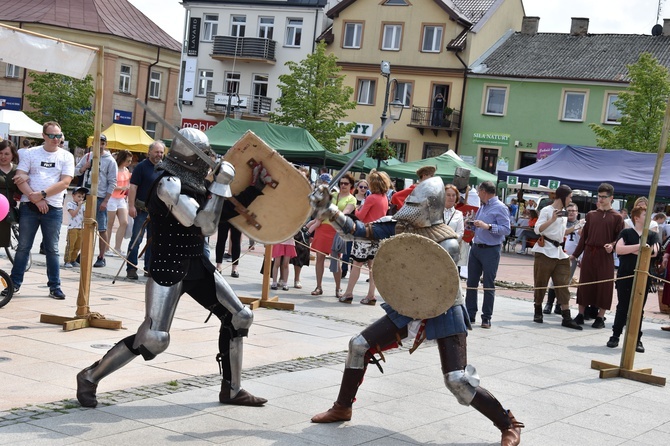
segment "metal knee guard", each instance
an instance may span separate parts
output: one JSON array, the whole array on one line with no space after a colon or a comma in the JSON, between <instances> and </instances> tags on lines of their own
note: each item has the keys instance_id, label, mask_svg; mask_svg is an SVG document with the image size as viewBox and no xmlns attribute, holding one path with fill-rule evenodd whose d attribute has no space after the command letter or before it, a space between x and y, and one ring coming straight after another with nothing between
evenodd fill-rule
<instances>
[{"instance_id":1,"label":"metal knee guard","mask_svg":"<svg viewBox=\"0 0 670 446\"><path fill-rule=\"evenodd\" d=\"M250 327L253 322L253 312L241 302L232 288L219 272L214 273L217 301L232 314L232 325L240 336L246 336Z\"/></svg>"},{"instance_id":2,"label":"metal knee guard","mask_svg":"<svg viewBox=\"0 0 670 446\"><path fill-rule=\"evenodd\" d=\"M350 339L348 353L345 365L347 368L358 369L365 369L365 354L370 348L368 341L364 338L362 334L358 334Z\"/></svg>"},{"instance_id":3,"label":"metal knee guard","mask_svg":"<svg viewBox=\"0 0 670 446\"><path fill-rule=\"evenodd\" d=\"M471 365L467 365L464 370L458 370L447 373L444 375L445 385L452 393L460 404L463 405L469 406L475 396L480 383L480 379L475 368Z\"/></svg>"},{"instance_id":4,"label":"metal knee guard","mask_svg":"<svg viewBox=\"0 0 670 446\"><path fill-rule=\"evenodd\" d=\"M154 357L166 350L169 344L170 340L169 332L165 331L160 331L152 329L152 320L147 317L139 328L134 340L133 349L137 349L146 361L156 358Z\"/></svg>"}]
</instances>

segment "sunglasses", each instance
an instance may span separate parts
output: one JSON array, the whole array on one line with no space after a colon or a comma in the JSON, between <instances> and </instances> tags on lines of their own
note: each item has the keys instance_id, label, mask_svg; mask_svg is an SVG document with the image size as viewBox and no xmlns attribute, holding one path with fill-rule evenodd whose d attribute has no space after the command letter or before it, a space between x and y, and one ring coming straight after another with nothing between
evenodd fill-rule
<instances>
[{"instance_id":1,"label":"sunglasses","mask_svg":"<svg viewBox=\"0 0 670 446\"><path fill-rule=\"evenodd\" d=\"M344 185L348 186L351 184L348 182L340 182L339 184L340 186L344 186Z\"/></svg>"},{"instance_id":2,"label":"sunglasses","mask_svg":"<svg viewBox=\"0 0 670 446\"><path fill-rule=\"evenodd\" d=\"M47 136L48 139L60 139L63 137L63 133L54 134L48 133L46 133L45 136Z\"/></svg>"},{"instance_id":3,"label":"sunglasses","mask_svg":"<svg viewBox=\"0 0 670 446\"><path fill-rule=\"evenodd\" d=\"M598 195L598 199L607 199L611 197L610 195Z\"/></svg>"},{"instance_id":4,"label":"sunglasses","mask_svg":"<svg viewBox=\"0 0 670 446\"><path fill-rule=\"evenodd\" d=\"M368 186L360 185L359 184L358 188L363 189L368 189Z\"/></svg>"}]
</instances>

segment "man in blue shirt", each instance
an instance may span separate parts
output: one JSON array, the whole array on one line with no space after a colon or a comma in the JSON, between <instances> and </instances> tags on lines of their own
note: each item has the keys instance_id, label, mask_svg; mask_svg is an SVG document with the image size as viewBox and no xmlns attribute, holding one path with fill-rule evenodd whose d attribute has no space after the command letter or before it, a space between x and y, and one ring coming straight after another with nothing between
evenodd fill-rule
<instances>
[{"instance_id":1,"label":"man in blue shirt","mask_svg":"<svg viewBox=\"0 0 670 446\"><path fill-rule=\"evenodd\" d=\"M496 186L490 181L484 181L478 188L478 195L482 204L475 216L475 220L469 224L475 233L469 256L466 298L466 306L471 322L475 322L475 318L478 308L477 290L480 278L483 274L484 295L482 311L482 328L490 328L495 296L495 280L500 259L502 243L511 230L510 226L509 209L496 197Z\"/></svg>"},{"instance_id":2,"label":"man in blue shirt","mask_svg":"<svg viewBox=\"0 0 670 446\"><path fill-rule=\"evenodd\" d=\"M144 223L147 219L148 215L145 205L151 186L159 175L154 168L162 159L165 151L165 146L162 141L156 140L150 145L147 158L138 164L133 171L130 181L130 186L128 196L128 207L129 215L134 219L131 240L130 238L129 246L127 270L127 279L138 280L137 270L139 246L144 234L146 228L147 232L147 238L151 237L148 226L144 227ZM144 257L144 267L145 271L149 271L150 258L150 248L148 244Z\"/></svg>"}]
</instances>

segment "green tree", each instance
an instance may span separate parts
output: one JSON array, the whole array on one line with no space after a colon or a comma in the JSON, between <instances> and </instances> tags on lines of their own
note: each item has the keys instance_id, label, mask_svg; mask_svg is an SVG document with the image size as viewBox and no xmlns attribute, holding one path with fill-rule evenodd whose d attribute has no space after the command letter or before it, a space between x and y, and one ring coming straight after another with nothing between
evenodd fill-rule
<instances>
[{"instance_id":1,"label":"green tree","mask_svg":"<svg viewBox=\"0 0 670 446\"><path fill-rule=\"evenodd\" d=\"M339 152L338 145L338 139L344 136L355 127L355 123L343 124L339 122L347 116L346 111L355 108L356 103L350 100L353 94L353 89L343 85L344 76L338 74L341 70L334 55L325 55L325 43L321 42L317 46L315 52L309 55L299 63L291 61L286 63L291 73L279 76L281 96L277 101L279 105L275 112L270 114L270 121L277 124L288 125L305 129L328 150L335 153Z\"/></svg>"},{"instance_id":2,"label":"green tree","mask_svg":"<svg viewBox=\"0 0 670 446\"><path fill-rule=\"evenodd\" d=\"M627 66L631 80L628 88L620 92L614 104L622 114L620 125L615 126L610 130L599 125L591 123L590 127L596 135L599 147L614 149L624 149L641 152L657 152L659 144L667 100L670 94L670 79L668 69L662 65L649 53L642 53L636 63Z\"/></svg>"},{"instance_id":3,"label":"green tree","mask_svg":"<svg viewBox=\"0 0 670 446\"><path fill-rule=\"evenodd\" d=\"M95 91L92 78L89 74L85 79L81 80L54 73L47 73L43 74L31 73L33 79L29 86L32 90L32 94L25 95L33 111L25 111L31 118L41 124L48 121L55 121L59 123L71 147L75 145L85 147L88 136L92 135L94 130L92 104Z\"/></svg>"}]
</instances>

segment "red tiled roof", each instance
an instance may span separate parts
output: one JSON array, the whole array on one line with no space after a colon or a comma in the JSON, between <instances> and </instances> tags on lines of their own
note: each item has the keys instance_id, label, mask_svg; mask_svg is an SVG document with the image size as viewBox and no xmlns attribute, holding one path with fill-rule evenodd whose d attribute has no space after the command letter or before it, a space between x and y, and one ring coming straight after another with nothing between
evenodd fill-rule
<instances>
[{"instance_id":1,"label":"red tiled roof","mask_svg":"<svg viewBox=\"0 0 670 446\"><path fill-rule=\"evenodd\" d=\"M108 34L181 52L181 44L173 38L126 0L0 0L0 20L5 21L29 23L37 23L103 34Z\"/></svg>"}]
</instances>

